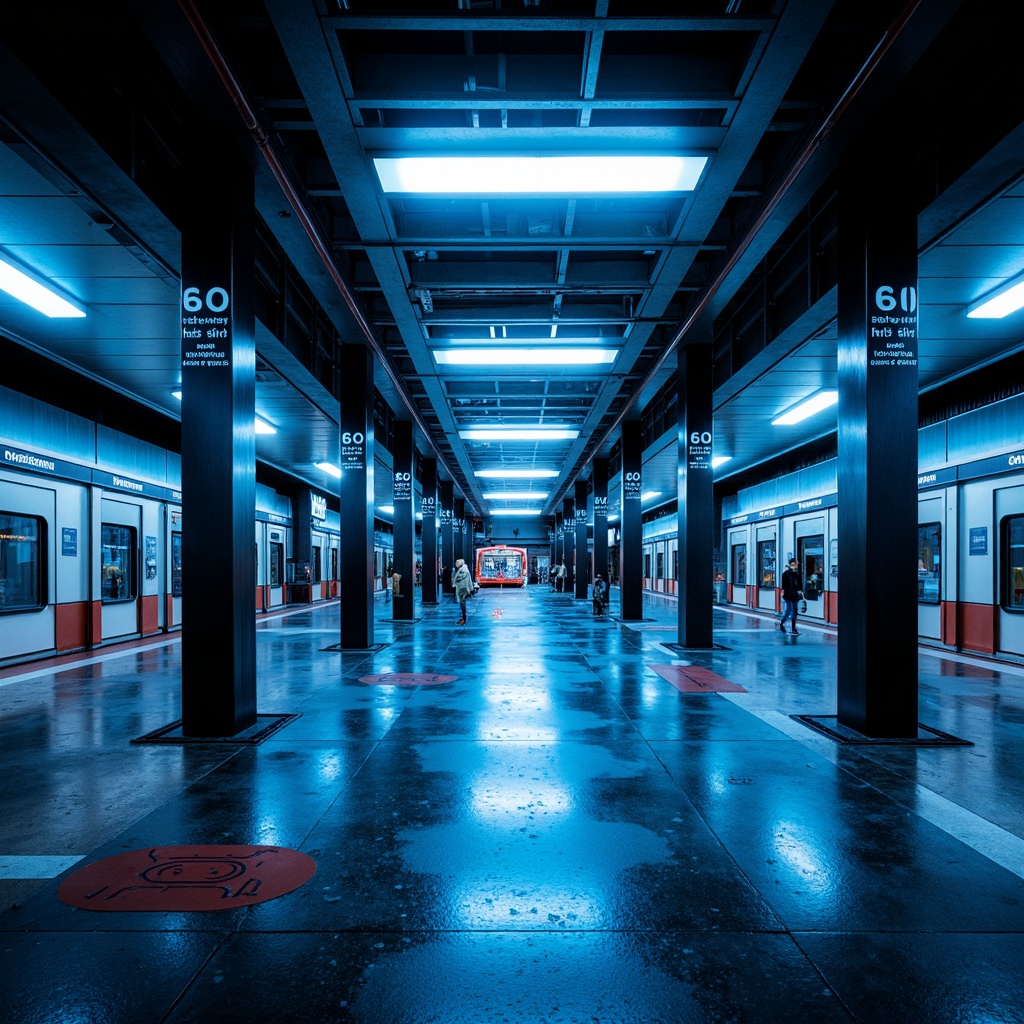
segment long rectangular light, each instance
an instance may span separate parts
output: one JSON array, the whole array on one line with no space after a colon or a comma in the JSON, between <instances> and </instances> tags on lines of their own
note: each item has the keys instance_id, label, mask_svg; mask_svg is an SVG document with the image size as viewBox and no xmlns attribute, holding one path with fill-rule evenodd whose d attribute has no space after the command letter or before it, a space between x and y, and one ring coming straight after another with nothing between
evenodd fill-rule
<instances>
[{"instance_id":1,"label":"long rectangular light","mask_svg":"<svg viewBox=\"0 0 1024 1024\"><path fill-rule=\"evenodd\" d=\"M558 475L558 471L554 470L530 469L491 469L475 471L474 476L484 478L522 479L543 478L553 478Z\"/></svg>"},{"instance_id":2,"label":"long rectangular light","mask_svg":"<svg viewBox=\"0 0 1024 1024\"><path fill-rule=\"evenodd\" d=\"M328 462L315 462L314 466L324 472L336 478L339 478L343 475L341 469L333 464Z\"/></svg>"},{"instance_id":3,"label":"long rectangular light","mask_svg":"<svg viewBox=\"0 0 1024 1024\"><path fill-rule=\"evenodd\" d=\"M838 401L838 391L832 390L824 390L819 392L772 421L772 425L789 425L799 422L832 405Z\"/></svg>"},{"instance_id":4,"label":"long rectangular light","mask_svg":"<svg viewBox=\"0 0 1024 1024\"><path fill-rule=\"evenodd\" d=\"M488 500L529 500L533 499L542 500L547 497L547 492L517 491L493 491L483 493L483 499Z\"/></svg>"},{"instance_id":5,"label":"long rectangular light","mask_svg":"<svg viewBox=\"0 0 1024 1024\"><path fill-rule=\"evenodd\" d=\"M661 492L657 491L646 491L641 494L641 502L645 502L654 498L661 496Z\"/></svg>"},{"instance_id":6,"label":"long rectangular light","mask_svg":"<svg viewBox=\"0 0 1024 1024\"><path fill-rule=\"evenodd\" d=\"M1015 277L981 299L969 305L967 313L968 318L1002 318L1018 310L1024 305L1024 273Z\"/></svg>"},{"instance_id":7,"label":"long rectangular light","mask_svg":"<svg viewBox=\"0 0 1024 1024\"><path fill-rule=\"evenodd\" d=\"M521 509L496 509L488 513L492 516L539 516L542 510Z\"/></svg>"},{"instance_id":8,"label":"long rectangular light","mask_svg":"<svg viewBox=\"0 0 1024 1024\"><path fill-rule=\"evenodd\" d=\"M466 440L491 441L556 441L576 439L580 433L578 429L560 428L539 428L470 428L459 431L459 436Z\"/></svg>"},{"instance_id":9,"label":"long rectangular light","mask_svg":"<svg viewBox=\"0 0 1024 1024\"><path fill-rule=\"evenodd\" d=\"M706 156L659 156L655 155L607 156L578 155L574 156L467 156L374 158L373 163L384 193L477 194L547 194L687 192L693 190L707 162Z\"/></svg>"},{"instance_id":10,"label":"long rectangular light","mask_svg":"<svg viewBox=\"0 0 1024 1024\"><path fill-rule=\"evenodd\" d=\"M258 415L255 416L255 433L258 434L269 435L277 433L277 429L267 421Z\"/></svg>"},{"instance_id":11,"label":"long rectangular light","mask_svg":"<svg viewBox=\"0 0 1024 1024\"><path fill-rule=\"evenodd\" d=\"M28 268L19 264L7 255L0 258L0 289L6 292L50 318L82 318L86 316L85 308L73 300L57 292L54 287Z\"/></svg>"},{"instance_id":12,"label":"long rectangular light","mask_svg":"<svg viewBox=\"0 0 1024 1024\"><path fill-rule=\"evenodd\" d=\"M712 468L716 468L721 465L731 460L732 456L714 456L711 461Z\"/></svg>"},{"instance_id":13,"label":"long rectangular light","mask_svg":"<svg viewBox=\"0 0 1024 1024\"><path fill-rule=\"evenodd\" d=\"M535 365L553 366L558 365L569 366L611 364L617 357L617 350L609 348L531 347L511 347L496 346L485 348L454 348L434 351L434 357L439 365L466 366Z\"/></svg>"}]
</instances>

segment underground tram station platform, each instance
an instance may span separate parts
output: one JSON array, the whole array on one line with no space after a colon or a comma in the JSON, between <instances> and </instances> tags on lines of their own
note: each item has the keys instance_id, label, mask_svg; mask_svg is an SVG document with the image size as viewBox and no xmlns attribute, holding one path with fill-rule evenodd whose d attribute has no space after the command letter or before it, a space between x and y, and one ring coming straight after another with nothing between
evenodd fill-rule
<instances>
[{"instance_id":1,"label":"underground tram station platform","mask_svg":"<svg viewBox=\"0 0 1024 1024\"><path fill-rule=\"evenodd\" d=\"M613 1024L693 1021L886 1022L1020 1021L1024 1012L1024 788L1024 667L919 647L920 719L943 744L845 743L800 720L835 715L836 631L801 619L799 636L779 633L776 617L716 606L713 650L674 651L675 602L648 595L642 621L622 622L615 588L606 613L547 586L482 591L469 600L466 626L450 598L408 622L393 620L389 604L375 604L376 652L339 652L337 601L261 618L257 632L258 710L277 723L255 742L135 743L164 729L178 714L181 636L2 671L0 706L5 721L2 806L0 1015L5 1022L368 1022L601 1021Z\"/></svg>"},{"instance_id":2,"label":"underground tram station platform","mask_svg":"<svg viewBox=\"0 0 1024 1024\"><path fill-rule=\"evenodd\" d=\"M1024 93L1010 5L980 0L302 0L61 0L4 5L0 27L0 1024L350 1023L378 1024L1024 1024Z\"/></svg>"}]
</instances>

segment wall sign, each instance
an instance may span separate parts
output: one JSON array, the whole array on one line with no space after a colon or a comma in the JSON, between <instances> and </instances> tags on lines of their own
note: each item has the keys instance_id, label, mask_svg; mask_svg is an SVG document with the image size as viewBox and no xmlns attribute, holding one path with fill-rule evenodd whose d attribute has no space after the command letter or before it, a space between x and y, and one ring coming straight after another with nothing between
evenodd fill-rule
<instances>
[{"instance_id":1,"label":"wall sign","mask_svg":"<svg viewBox=\"0 0 1024 1024\"><path fill-rule=\"evenodd\" d=\"M974 527L969 529L969 555L973 556L978 555L988 555L988 546L987 537L988 527L982 527Z\"/></svg>"}]
</instances>

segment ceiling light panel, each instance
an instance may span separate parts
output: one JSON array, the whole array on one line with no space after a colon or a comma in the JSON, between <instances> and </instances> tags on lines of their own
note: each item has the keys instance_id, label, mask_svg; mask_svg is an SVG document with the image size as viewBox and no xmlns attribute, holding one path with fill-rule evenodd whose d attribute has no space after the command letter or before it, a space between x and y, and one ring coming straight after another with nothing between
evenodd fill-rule
<instances>
[{"instance_id":1,"label":"ceiling light panel","mask_svg":"<svg viewBox=\"0 0 1024 1024\"><path fill-rule=\"evenodd\" d=\"M705 156L471 156L374 158L373 163L384 192L389 194L524 195L607 193L627 194L684 192L693 191L707 161Z\"/></svg>"}]
</instances>

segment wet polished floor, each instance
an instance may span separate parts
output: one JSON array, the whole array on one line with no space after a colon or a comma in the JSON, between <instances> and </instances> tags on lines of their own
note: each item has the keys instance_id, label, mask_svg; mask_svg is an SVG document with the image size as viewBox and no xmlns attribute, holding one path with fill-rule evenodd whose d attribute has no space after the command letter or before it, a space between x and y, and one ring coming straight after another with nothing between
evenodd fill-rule
<instances>
[{"instance_id":1,"label":"wet polished floor","mask_svg":"<svg viewBox=\"0 0 1024 1024\"><path fill-rule=\"evenodd\" d=\"M1024 1021L1024 669L920 649L920 721L974 744L942 748L840 745L790 716L835 714L836 635L802 621L800 637L782 636L771 619L715 608L716 651L673 653L675 603L650 596L640 624L593 617L589 602L533 587L478 594L462 627L453 604L416 609L417 622L394 623L388 604L376 607L376 654L327 651L338 639L338 605L307 608L262 620L257 637L259 712L300 715L259 745L131 745L130 741L180 718L179 640L0 673L0 898L0 1021L15 1022L332 1022L473 1024L487 1022L866 1022L918 1024ZM281 846L313 857L317 874L298 890L258 905L215 913L95 912L67 906L56 897L59 881L84 864L131 850L179 844ZM689 663L740 685L742 692L680 692L670 667ZM399 673L438 675L419 686L361 680Z\"/></svg>"}]
</instances>

